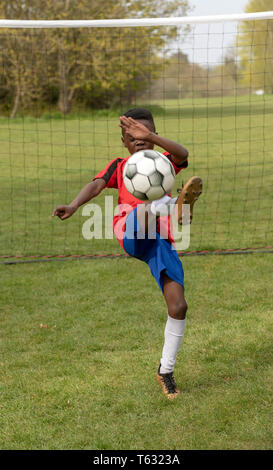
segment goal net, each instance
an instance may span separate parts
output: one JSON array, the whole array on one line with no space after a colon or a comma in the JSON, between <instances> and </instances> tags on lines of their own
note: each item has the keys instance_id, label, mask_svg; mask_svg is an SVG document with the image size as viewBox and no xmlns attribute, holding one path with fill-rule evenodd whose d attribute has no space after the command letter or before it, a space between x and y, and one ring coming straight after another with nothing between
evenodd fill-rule
<instances>
[{"instance_id":1,"label":"goal net","mask_svg":"<svg viewBox=\"0 0 273 470\"><path fill-rule=\"evenodd\" d=\"M189 151L189 166L177 175L173 195L193 174L203 178L203 193L195 207L188 251L270 248L273 244L272 190L273 174L273 12L213 17L153 18L130 20L81 21L0 21L0 154L1 176L1 257L18 257L122 253L111 231L112 218L117 202L117 190L107 189L91 202L98 206L97 220L102 222L101 228L94 227L94 206L85 205L66 222L50 216L55 205L70 203L84 186L115 157L127 157L128 153L122 145L118 117L129 109L140 106L152 110L158 133L185 146Z\"/></svg>"}]
</instances>

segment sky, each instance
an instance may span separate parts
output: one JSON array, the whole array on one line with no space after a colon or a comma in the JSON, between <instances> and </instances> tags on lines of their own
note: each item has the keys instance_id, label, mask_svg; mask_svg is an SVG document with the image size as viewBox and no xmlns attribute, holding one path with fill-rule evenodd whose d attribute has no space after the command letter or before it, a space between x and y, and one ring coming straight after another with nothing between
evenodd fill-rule
<instances>
[{"instance_id":1,"label":"sky","mask_svg":"<svg viewBox=\"0 0 273 470\"><path fill-rule=\"evenodd\" d=\"M195 7L193 11L190 15L192 16L222 14L244 13L245 7L248 3L248 0L194 0L190 0L190 4Z\"/></svg>"},{"instance_id":2,"label":"sky","mask_svg":"<svg viewBox=\"0 0 273 470\"><path fill-rule=\"evenodd\" d=\"M232 47L236 33L237 24L232 22L227 23L219 23L207 25L194 25L185 44L182 49L189 57L190 61L199 63L204 66L211 65L215 65L221 62L226 54L232 51ZM244 13L249 0L190 0L189 3L194 8L187 16L205 16L209 15L238 14Z\"/></svg>"}]
</instances>

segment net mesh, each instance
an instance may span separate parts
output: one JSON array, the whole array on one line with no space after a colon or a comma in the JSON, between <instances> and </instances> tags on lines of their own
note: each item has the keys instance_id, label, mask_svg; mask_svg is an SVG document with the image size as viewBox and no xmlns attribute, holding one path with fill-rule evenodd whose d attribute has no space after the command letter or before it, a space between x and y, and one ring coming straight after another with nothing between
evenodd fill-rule
<instances>
[{"instance_id":1,"label":"net mesh","mask_svg":"<svg viewBox=\"0 0 273 470\"><path fill-rule=\"evenodd\" d=\"M128 156L121 142L119 116L128 109L137 106L144 106L153 112L158 133L185 146L189 151L189 167L177 176L173 193L194 174L203 178L204 191L194 210L194 219L191 229L190 250L244 249L248 247L273 246L272 199L273 165L272 135L273 115L273 19L256 21L194 25L127 28L0 29L0 139L1 181L1 256L13 256L121 253L119 243L108 235L111 224L111 211L105 209L105 196L113 197L113 209L117 203L117 191L105 189L95 201L102 208L102 239L85 240L82 234L83 223L89 218L82 215L82 208L70 219L64 222L50 216L55 205L70 203L82 188L113 158ZM105 225L108 234L105 238Z\"/></svg>"}]
</instances>

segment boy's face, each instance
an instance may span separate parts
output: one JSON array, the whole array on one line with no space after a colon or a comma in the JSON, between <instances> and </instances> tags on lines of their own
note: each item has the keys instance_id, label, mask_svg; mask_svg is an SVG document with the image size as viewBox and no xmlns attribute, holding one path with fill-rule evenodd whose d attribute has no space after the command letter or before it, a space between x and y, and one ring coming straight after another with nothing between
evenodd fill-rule
<instances>
[{"instance_id":1,"label":"boy's face","mask_svg":"<svg viewBox=\"0 0 273 470\"><path fill-rule=\"evenodd\" d=\"M140 139L135 139L125 131L123 129L122 131L122 136L121 138L124 146L129 150L130 154L131 155L141 150L152 149L154 148L154 144L151 143ZM154 124L151 121L139 119L136 121L142 124L152 132L155 132Z\"/></svg>"}]
</instances>

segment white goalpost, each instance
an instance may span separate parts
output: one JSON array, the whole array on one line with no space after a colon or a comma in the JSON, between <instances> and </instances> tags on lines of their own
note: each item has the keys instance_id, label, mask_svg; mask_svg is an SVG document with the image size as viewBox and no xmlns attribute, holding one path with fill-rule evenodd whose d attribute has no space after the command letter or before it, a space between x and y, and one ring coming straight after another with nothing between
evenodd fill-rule
<instances>
[{"instance_id":1,"label":"white goalpost","mask_svg":"<svg viewBox=\"0 0 273 470\"><path fill-rule=\"evenodd\" d=\"M265 12L234 14L218 15L209 15L188 17L152 18L120 19L92 20L18 20L0 19L0 27L5 28L90 28L135 27L162 26L173 26L193 24L206 24L210 23L248 21L272 19L273 17L273 11L267 11Z\"/></svg>"}]
</instances>

